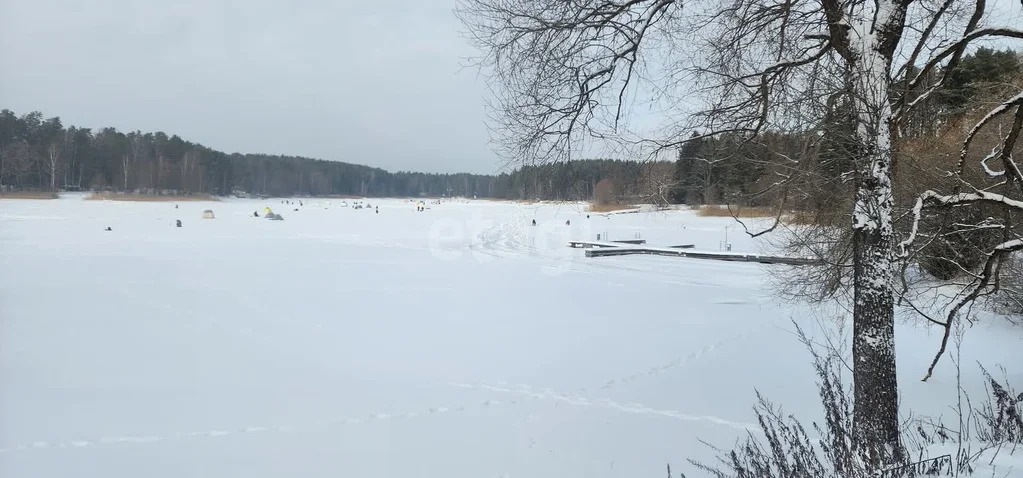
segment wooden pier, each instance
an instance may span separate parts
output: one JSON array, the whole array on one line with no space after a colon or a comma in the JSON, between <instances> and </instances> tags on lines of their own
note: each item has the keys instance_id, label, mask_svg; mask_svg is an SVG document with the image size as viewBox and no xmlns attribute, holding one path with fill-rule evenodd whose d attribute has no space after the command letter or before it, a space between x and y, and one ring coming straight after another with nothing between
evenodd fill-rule
<instances>
[{"instance_id":1,"label":"wooden pier","mask_svg":"<svg viewBox=\"0 0 1023 478\"><path fill-rule=\"evenodd\" d=\"M693 244L676 245L664 248L656 247L636 247L631 244L644 244L645 240L636 240L641 242L612 241L608 242L590 241L570 241L569 246L575 248L586 248L585 257L595 257L642 254L689 258L738 262L752 262L768 264L807 265L819 264L820 260L813 258L777 256L751 253L707 251L692 250Z\"/></svg>"},{"instance_id":2,"label":"wooden pier","mask_svg":"<svg viewBox=\"0 0 1023 478\"><path fill-rule=\"evenodd\" d=\"M576 248L613 248L622 247L623 244L639 245L647 243L644 239L636 239L632 240L606 241L607 242L598 241L569 241L569 247Z\"/></svg>"}]
</instances>

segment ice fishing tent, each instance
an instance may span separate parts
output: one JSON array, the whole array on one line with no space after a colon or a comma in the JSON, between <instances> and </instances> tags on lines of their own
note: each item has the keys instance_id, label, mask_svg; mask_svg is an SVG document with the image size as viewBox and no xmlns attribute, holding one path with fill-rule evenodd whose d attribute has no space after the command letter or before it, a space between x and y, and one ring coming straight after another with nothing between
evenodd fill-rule
<instances>
[{"instance_id":1,"label":"ice fishing tent","mask_svg":"<svg viewBox=\"0 0 1023 478\"><path fill-rule=\"evenodd\" d=\"M203 211L202 216L203 219L214 219L215 217L213 211L209 209Z\"/></svg>"}]
</instances>

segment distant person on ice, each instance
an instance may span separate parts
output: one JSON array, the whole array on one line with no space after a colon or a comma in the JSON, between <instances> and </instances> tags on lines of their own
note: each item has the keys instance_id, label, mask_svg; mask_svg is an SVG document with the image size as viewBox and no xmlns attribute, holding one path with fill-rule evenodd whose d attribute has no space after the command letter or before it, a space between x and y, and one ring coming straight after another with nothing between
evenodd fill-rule
<instances>
[{"instance_id":1,"label":"distant person on ice","mask_svg":"<svg viewBox=\"0 0 1023 478\"><path fill-rule=\"evenodd\" d=\"M259 211L254 211L254 217L259 217L258 212Z\"/></svg>"},{"instance_id":2,"label":"distant person on ice","mask_svg":"<svg viewBox=\"0 0 1023 478\"><path fill-rule=\"evenodd\" d=\"M566 220L566 226L569 226L570 224L570 220Z\"/></svg>"},{"instance_id":3,"label":"distant person on ice","mask_svg":"<svg viewBox=\"0 0 1023 478\"><path fill-rule=\"evenodd\" d=\"M536 221L534 218L532 221L532 226L536 226Z\"/></svg>"}]
</instances>

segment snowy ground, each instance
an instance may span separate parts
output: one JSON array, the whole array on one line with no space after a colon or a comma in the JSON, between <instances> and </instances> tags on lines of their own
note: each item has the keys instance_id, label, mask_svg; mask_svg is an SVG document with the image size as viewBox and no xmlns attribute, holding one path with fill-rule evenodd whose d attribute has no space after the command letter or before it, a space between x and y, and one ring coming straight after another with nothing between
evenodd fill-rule
<instances>
[{"instance_id":1,"label":"snowy ground","mask_svg":"<svg viewBox=\"0 0 1023 478\"><path fill-rule=\"evenodd\" d=\"M793 335L792 318L812 328L820 313L773 300L765 283L772 269L762 265L644 256L590 258L564 245L568 240L641 237L656 245L690 244L717 251L727 229L734 251L759 250L729 218L704 218L682 211L589 217L579 205L527 205L487 201L447 202L420 213L403 200L369 200L381 213L312 200L295 211L274 199L175 204L89 201L73 196L54 201L0 200L0 477L360 476L533 477L663 476L666 463L683 471L685 458L709 456L699 438L727 447L749 427L755 388L802 417L814 419L819 413L806 353ZM897 333L903 403L925 413L948 413L955 372L946 359L930 383L918 382L938 342L937 330L902 323ZM1015 368L1011 381L1023 384L1021 331L998 322L973 326L962 351L970 388L979 388L974 362ZM267 205L285 217L278 223L251 216ZM206 208L215 210L215 220L199 219Z\"/></svg>"}]
</instances>

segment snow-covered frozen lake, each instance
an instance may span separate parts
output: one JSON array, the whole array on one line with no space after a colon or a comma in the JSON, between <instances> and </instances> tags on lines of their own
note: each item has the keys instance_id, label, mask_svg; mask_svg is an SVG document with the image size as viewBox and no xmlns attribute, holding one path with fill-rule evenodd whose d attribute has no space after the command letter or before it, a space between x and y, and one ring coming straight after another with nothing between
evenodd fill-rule
<instances>
[{"instance_id":1,"label":"snow-covered frozen lake","mask_svg":"<svg viewBox=\"0 0 1023 478\"><path fill-rule=\"evenodd\" d=\"M813 329L820 312L774 300L767 285L770 266L647 256L584 258L582 250L565 247L570 239L644 239L655 245L689 244L716 251L727 233L735 251L759 250L730 218L705 218L685 210L586 217L584 205L532 205L487 201L445 202L420 213L406 200L365 200L380 210L341 208L338 200L304 200L299 212L279 199L173 203L88 201L73 195L54 201L0 200L0 477L364 476L527 477L662 477L667 463L686 472L685 459L710 455L698 438L728 447L753 423L754 388L808 420L820 414L807 353L793 334L793 318ZM938 330L906 323L897 332L903 404L938 413L954 401L954 368L946 359L928 384L918 382L939 341ZM1023 364L1020 330L998 323L975 325L966 337L963 364ZM284 216L284 222L252 217L268 205ZM208 207L217 219L199 219Z\"/></svg>"}]
</instances>

